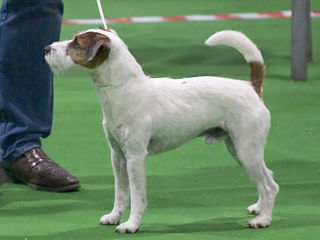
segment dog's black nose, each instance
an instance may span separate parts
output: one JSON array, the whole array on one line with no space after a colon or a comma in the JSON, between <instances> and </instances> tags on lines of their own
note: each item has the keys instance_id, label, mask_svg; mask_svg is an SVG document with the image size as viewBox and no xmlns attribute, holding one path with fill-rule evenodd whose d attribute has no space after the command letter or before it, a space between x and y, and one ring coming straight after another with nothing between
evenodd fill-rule
<instances>
[{"instance_id":1,"label":"dog's black nose","mask_svg":"<svg viewBox=\"0 0 320 240\"><path fill-rule=\"evenodd\" d=\"M50 53L51 49L52 49L50 45L46 46L44 48L44 53L46 54Z\"/></svg>"}]
</instances>

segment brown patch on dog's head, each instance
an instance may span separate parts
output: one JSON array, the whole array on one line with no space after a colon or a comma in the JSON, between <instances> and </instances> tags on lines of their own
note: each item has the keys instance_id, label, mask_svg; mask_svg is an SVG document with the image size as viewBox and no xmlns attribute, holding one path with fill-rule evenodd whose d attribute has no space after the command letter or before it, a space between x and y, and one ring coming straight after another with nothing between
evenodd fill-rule
<instances>
[{"instance_id":1,"label":"brown patch on dog's head","mask_svg":"<svg viewBox=\"0 0 320 240\"><path fill-rule=\"evenodd\" d=\"M75 36L72 42L69 43L67 47L66 54L70 56L73 61L77 64L79 64L87 68L95 68L99 66L106 60L109 55L110 51L109 45L111 40L106 36L100 33L91 32L87 32Z\"/></svg>"}]
</instances>

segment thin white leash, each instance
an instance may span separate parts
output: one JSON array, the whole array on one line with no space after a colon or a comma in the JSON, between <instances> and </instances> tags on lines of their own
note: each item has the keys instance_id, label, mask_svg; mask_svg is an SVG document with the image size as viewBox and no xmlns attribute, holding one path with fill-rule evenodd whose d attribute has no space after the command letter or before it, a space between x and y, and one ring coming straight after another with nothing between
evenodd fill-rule
<instances>
[{"instance_id":1,"label":"thin white leash","mask_svg":"<svg viewBox=\"0 0 320 240\"><path fill-rule=\"evenodd\" d=\"M103 10L101 5L101 1L99 0L97 0L97 3L99 11L101 18L103 24L105 29L107 29L107 25L106 20L104 16Z\"/></svg>"}]
</instances>

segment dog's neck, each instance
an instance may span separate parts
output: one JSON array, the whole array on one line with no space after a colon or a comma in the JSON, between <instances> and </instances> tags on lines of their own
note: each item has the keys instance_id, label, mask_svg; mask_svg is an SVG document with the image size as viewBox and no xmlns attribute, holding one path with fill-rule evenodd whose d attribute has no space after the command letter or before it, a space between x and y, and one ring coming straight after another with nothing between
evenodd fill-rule
<instances>
[{"instance_id":1,"label":"dog's neck","mask_svg":"<svg viewBox=\"0 0 320 240\"><path fill-rule=\"evenodd\" d=\"M140 79L147 78L143 71L141 67L136 60L129 51L125 45L125 47L121 46L123 47L112 49L108 58L101 66L93 70L89 71L92 79L97 88L114 88L123 85L129 81L133 81L136 79Z\"/></svg>"}]
</instances>

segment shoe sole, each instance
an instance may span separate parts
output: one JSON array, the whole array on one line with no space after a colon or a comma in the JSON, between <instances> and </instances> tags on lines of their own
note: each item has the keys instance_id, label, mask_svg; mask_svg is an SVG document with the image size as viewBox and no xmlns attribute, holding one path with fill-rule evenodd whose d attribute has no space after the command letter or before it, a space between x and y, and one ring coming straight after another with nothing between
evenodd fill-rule
<instances>
[{"instance_id":1,"label":"shoe sole","mask_svg":"<svg viewBox=\"0 0 320 240\"><path fill-rule=\"evenodd\" d=\"M67 192L79 190L78 189L82 186L78 183L77 183L65 186L53 188L51 187L47 187L38 185L31 183L29 183L26 185L34 189L42 191L55 192Z\"/></svg>"}]
</instances>

